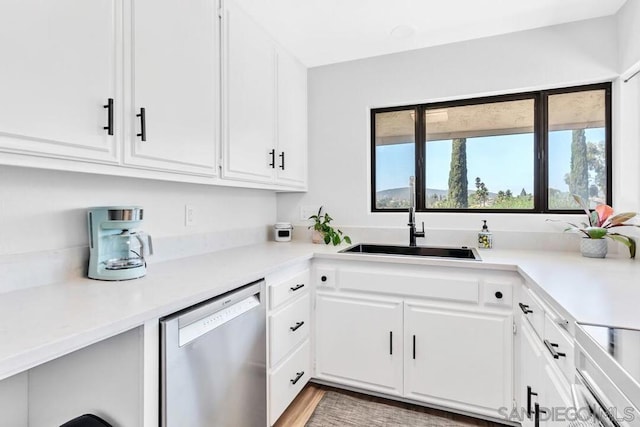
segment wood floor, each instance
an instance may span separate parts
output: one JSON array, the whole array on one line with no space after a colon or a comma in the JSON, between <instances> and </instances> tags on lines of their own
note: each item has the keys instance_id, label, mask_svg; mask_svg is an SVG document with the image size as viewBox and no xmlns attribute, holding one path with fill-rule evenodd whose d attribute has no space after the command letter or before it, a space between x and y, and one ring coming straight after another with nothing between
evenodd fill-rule
<instances>
[{"instance_id":1,"label":"wood floor","mask_svg":"<svg viewBox=\"0 0 640 427\"><path fill-rule=\"evenodd\" d=\"M413 408L422 412L430 413L440 416L444 416L450 419L467 425L471 427L493 427L497 426L504 427L504 425L467 416L442 411L435 409L424 407L419 407L406 403L394 401L343 390L336 389L331 387L310 383L305 386L305 387L277 421L274 427L304 427L308 421L327 390L333 390L341 393L348 394L372 401L382 402L400 407Z\"/></svg>"},{"instance_id":2,"label":"wood floor","mask_svg":"<svg viewBox=\"0 0 640 427\"><path fill-rule=\"evenodd\" d=\"M310 383L305 386L305 387L285 411L273 427L304 427L307 422L313 413L316 407L324 395L326 390L323 387Z\"/></svg>"}]
</instances>

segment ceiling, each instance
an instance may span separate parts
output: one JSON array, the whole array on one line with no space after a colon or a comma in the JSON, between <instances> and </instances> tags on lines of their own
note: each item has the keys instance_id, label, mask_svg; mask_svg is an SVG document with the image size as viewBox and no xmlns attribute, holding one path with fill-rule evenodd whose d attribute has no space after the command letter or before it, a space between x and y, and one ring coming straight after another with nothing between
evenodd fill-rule
<instances>
[{"instance_id":1,"label":"ceiling","mask_svg":"<svg viewBox=\"0 0 640 427\"><path fill-rule=\"evenodd\" d=\"M286 48L299 58L306 66L311 67L473 39L615 14L626 0L393 0L237 0L250 15L259 22Z\"/></svg>"}]
</instances>

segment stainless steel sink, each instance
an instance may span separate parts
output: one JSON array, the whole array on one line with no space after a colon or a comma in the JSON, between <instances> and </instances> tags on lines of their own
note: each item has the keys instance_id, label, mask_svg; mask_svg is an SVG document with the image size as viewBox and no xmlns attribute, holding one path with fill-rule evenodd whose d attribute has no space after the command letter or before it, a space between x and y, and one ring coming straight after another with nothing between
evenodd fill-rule
<instances>
[{"instance_id":1,"label":"stainless steel sink","mask_svg":"<svg viewBox=\"0 0 640 427\"><path fill-rule=\"evenodd\" d=\"M431 257L453 258L471 260L481 260L480 256L475 248L461 247L438 247L389 245L369 244L357 244L338 252L345 253L354 253L378 255L395 255L408 256Z\"/></svg>"}]
</instances>

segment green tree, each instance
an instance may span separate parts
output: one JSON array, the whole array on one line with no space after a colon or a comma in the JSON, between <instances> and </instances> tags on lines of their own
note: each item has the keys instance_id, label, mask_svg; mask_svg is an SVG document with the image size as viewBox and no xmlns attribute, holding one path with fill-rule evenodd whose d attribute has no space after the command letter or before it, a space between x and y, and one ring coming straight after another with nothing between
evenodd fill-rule
<instances>
[{"instance_id":1,"label":"green tree","mask_svg":"<svg viewBox=\"0 0 640 427\"><path fill-rule=\"evenodd\" d=\"M588 200L588 160L586 139L584 129L572 130L571 157L569 179L569 193L578 195L585 200Z\"/></svg>"},{"instance_id":2,"label":"green tree","mask_svg":"<svg viewBox=\"0 0 640 427\"><path fill-rule=\"evenodd\" d=\"M474 197L477 204L483 207L486 206L488 198L489 192L485 184L481 181L480 177L476 177L475 181L476 191Z\"/></svg>"},{"instance_id":3,"label":"green tree","mask_svg":"<svg viewBox=\"0 0 640 427\"><path fill-rule=\"evenodd\" d=\"M595 184L590 187L592 187L595 185L597 190L593 190L590 188L590 196L596 196L605 195L606 191L606 168L605 161L604 142L597 143L595 142L587 142L587 160L589 172L593 174Z\"/></svg>"},{"instance_id":4,"label":"green tree","mask_svg":"<svg viewBox=\"0 0 640 427\"><path fill-rule=\"evenodd\" d=\"M468 208L468 191L467 172L466 149L466 138L456 138L452 140L452 149L451 160L448 184L448 189L447 204L454 208Z\"/></svg>"}]
</instances>

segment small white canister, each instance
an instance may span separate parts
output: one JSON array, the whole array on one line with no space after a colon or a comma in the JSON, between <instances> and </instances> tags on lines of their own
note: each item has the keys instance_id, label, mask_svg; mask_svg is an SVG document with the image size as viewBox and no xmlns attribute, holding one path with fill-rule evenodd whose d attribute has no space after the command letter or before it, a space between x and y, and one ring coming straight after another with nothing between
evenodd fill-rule
<instances>
[{"instance_id":1,"label":"small white canister","mask_svg":"<svg viewBox=\"0 0 640 427\"><path fill-rule=\"evenodd\" d=\"M275 241L280 242L287 242L291 241L293 227L291 223L281 222L277 222L279 223L274 224L274 233Z\"/></svg>"}]
</instances>

